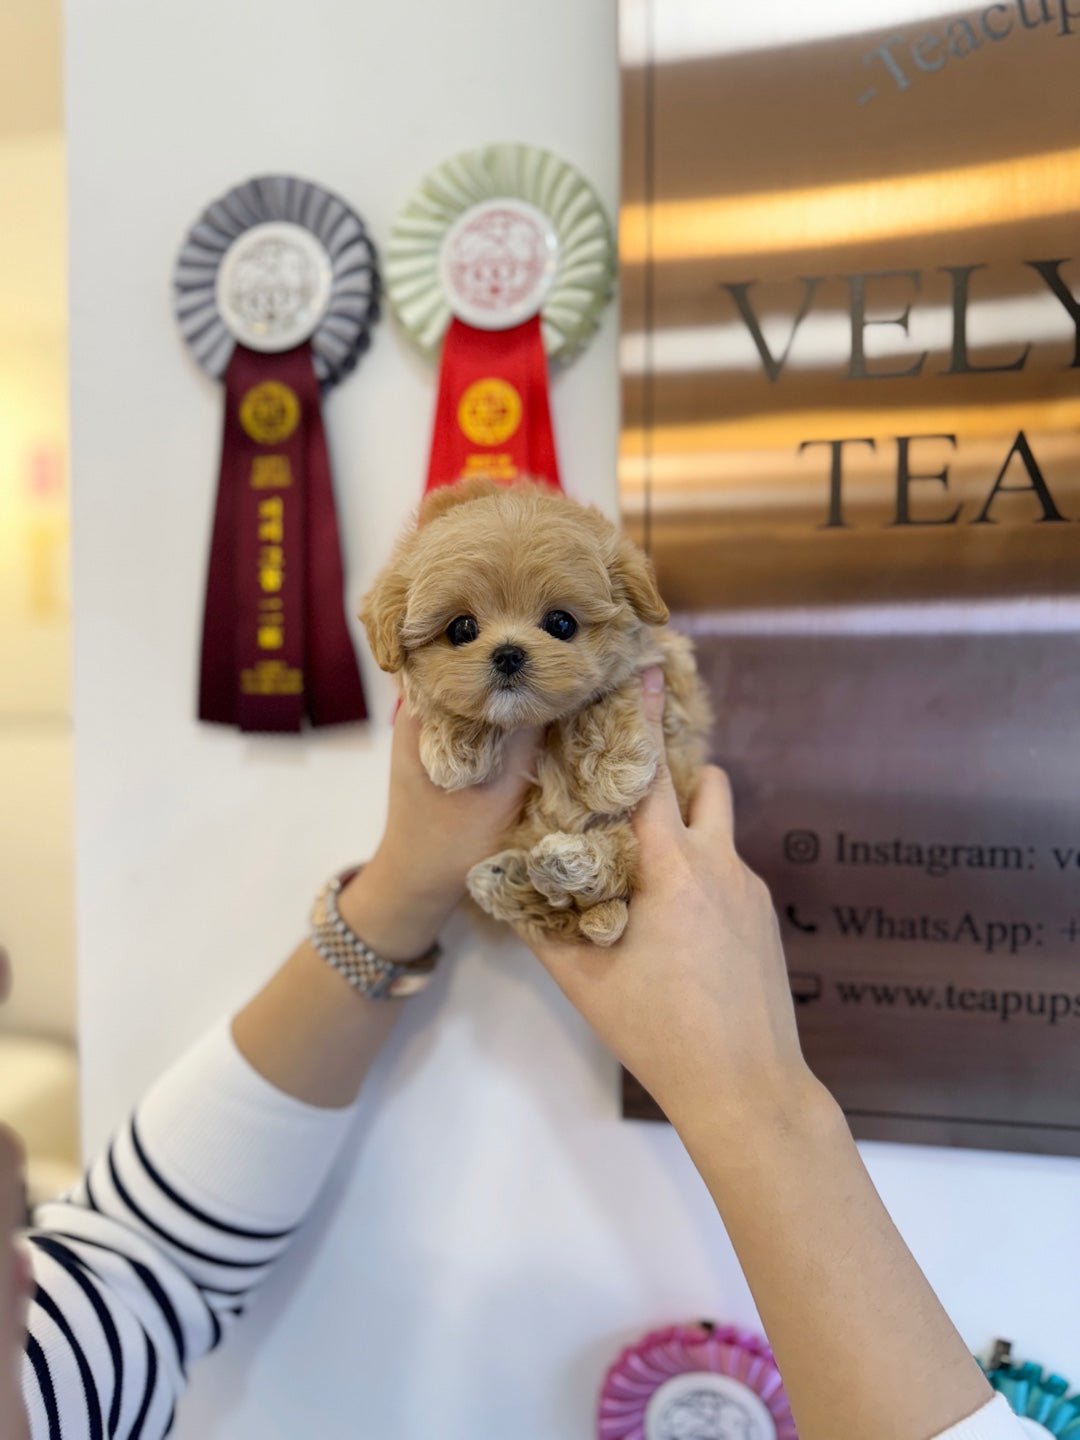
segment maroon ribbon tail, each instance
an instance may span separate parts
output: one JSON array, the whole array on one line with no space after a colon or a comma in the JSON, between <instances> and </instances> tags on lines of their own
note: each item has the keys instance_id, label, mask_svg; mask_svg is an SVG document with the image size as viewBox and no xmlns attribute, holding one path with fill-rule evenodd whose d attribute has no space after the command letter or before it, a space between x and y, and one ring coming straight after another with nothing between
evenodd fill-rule
<instances>
[{"instance_id":1,"label":"maroon ribbon tail","mask_svg":"<svg viewBox=\"0 0 1080 1440\"><path fill-rule=\"evenodd\" d=\"M227 392L220 465L204 604L199 687L198 718L203 722L231 725L237 724L235 643L237 628L235 597L235 560L237 489L242 482L240 458L229 441L235 406L226 381Z\"/></svg>"},{"instance_id":2,"label":"maroon ribbon tail","mask_svg":"<svg viewBox=\"0 0 1080 1440\"><path fill-rule=\"evenodd\" d=\"M282 354L257 354L237 344L226 373L226 408L219 482L207 580L200 676L199 719L233 725L245 731L299 732L306 711L315 726L361 720L367 715L356 656L344 615L344 577L326 442L310 348L307 344Z\"/></svg>"},{"instance_id":3,"label":"maroon ribbon tail","mask_svg":"<svg viewBox=\"0 0 1080 1440\"><path fill-rule=\"evenodd\" d=\"M325 430L318 402L316 383L316 400L309 410L308 447L308 503L306 589L308 667L307 704L312 725L321 726L364 720L368 715L357 658L345 616L345 580Z\"/></svg>"}]
</instances>

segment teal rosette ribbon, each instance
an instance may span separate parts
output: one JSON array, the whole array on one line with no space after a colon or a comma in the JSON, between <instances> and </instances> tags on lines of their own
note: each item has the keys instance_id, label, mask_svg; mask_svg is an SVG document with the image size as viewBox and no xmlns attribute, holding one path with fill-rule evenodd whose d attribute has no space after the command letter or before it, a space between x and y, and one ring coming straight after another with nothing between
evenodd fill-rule
<instances>
[{"instance_id":1,"label":"teal rosette ribbon","mask_svg":"<svg viewBox=\"0 0 1080 1440\"><path fill-rule=\"evenodd\" d=\"M1080 1440L1080 1392L1070 1393L1070 1383L1062 1376L1047 1372L1036 1362L1015 1363L1011 1356L1011 1345L999 1341L991 1365L983 1367L991 1386L1003 1396L1032 1438L1050 1436L1062 1440Z\"/></svg>"}]
</instances>

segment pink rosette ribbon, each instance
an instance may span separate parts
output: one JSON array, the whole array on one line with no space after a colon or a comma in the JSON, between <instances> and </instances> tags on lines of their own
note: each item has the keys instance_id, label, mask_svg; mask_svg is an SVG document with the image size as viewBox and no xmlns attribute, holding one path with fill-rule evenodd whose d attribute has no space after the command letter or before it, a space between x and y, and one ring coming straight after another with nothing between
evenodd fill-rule
<instances>
[{"instance_id":1,"label":"pink rosette ribbon","mask_svg":"<svg viewBox=\"0 0 1080 1440\"><path fill-rule=\"evenodd\" d=\"M742 1329L703 1321L655 1330L621 1353L604 1378L599 1404L598 1433L600 1440L798 1440L789 1402L771 1350L761 1337Z\"/></svg>"}]
</instances>

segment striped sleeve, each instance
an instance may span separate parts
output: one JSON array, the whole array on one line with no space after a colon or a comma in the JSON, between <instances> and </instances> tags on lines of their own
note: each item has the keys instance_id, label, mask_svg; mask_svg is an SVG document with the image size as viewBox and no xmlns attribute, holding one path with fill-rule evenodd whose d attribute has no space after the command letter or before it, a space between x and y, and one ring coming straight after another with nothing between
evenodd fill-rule
<instances>
[{"instance_id":1,"label":"striped sleeve","mask_svg":"<svg viewBox=\"0 0 1080 1440\"><path fill-rule=\"evenodd\" d=\"M73 1194L38 1208L27 1242L35 1281L22 1374L32 1440L158 1440L169 1432L191 1363L218 1345L288 1244L325 1180L348 1126L352 1110L319 1110L283 1094L259 1076L239 1054L227 1025L212 1033L162 1078L89 1167Z\"/></svg>"}]
</instances>

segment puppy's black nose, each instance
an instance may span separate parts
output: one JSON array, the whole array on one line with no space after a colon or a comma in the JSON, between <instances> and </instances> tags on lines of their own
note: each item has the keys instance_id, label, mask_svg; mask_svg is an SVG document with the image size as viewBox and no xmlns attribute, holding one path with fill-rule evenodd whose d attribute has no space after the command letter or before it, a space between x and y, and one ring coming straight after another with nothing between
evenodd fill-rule
<instances>
[{"instance_id":1,"label":"puppy's black nose","mask_svg":"<svg viewBox=\"0 0 1080 1440\"><path fill-rule=\"evenodd\" d=\"M510 644L499 645L492 653L491 660L492 665L501 675L509 677L519 672L525 664L527 657L526 653L521 647Z\"/></svg>"}]
</instances>

